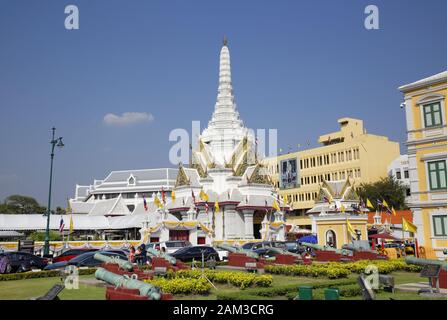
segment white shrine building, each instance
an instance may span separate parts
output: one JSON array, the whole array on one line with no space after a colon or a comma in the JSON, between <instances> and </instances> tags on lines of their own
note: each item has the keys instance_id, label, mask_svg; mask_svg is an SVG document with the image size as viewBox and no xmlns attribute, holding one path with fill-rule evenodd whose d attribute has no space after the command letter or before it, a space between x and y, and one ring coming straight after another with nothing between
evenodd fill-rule
<instances>
[{"instance_id":1,"label":"white shrine building","mask_svg":"<svg viewBox=\"0 0 447 320\"><path fill-rule=\"evenodd\" d=\"M289 208L281 202L266 170L256 159L254 137L244 125L237 110L232 88L230 58L227 42L225 39L220 55L219 81L217 99L211 120L198 139L198 143L192 151L189 167L181 165L177 168L113 171L103 180L95 180L91 186L76 186L76 196L69 201L75 228L77 224L88 225L89 218L92 222L92 229L116 230L138 228L142 239L146 241L189 240L192 244L207 244L224 241L245 241L254 239L277 240L285 240L285 222L284 209ZM274 202L278 203L282 210L273 210ZM101 226L95 226L93 221L101 221Z\"/></svg>"}]
</instances>

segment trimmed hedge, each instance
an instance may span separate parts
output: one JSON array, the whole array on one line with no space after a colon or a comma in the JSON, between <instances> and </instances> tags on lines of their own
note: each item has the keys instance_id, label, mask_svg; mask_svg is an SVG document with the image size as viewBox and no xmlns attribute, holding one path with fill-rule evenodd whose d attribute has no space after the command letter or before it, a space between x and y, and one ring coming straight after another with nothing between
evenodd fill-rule
<instances>
[{"instance_id":1,"label":"trimmed hedge","mask_svg":"<svg viewBox=\"0 0 447 320\"><path fill-rule=\"evenodd\" d=\"M295 284L289 284L285 285L277 286L270 288L262 288L250 289L245 292L225 293L217 293L217 300L251 300L270 299L277 296L285 296L290 300L294 298L297 294L299 285ZM327 281L317 284L313 285L313 289L320 289L329 287L344 288L342 287L355 286L357 281L350 279L341 279L334 281Z\"/></svg>"},{"instance_id":2,"label":"trimmed hedge","mask_svg":"<svg viewBox=\"0 0 447 320\"><path fill-rule=\"evenodd\" d=\"M223 284L230 284L239 288L243 289L254 286L259 287L267 287L271 286L274 278L270 275L259 275L251 273L239 272L223 271L209 270L205 270L204 272L206 276L210 281ZM200 278L202 274L202 270L179 270L176 272L168 271L167 278L173 279L177 278L192 279L196 279Z\"/></svg>"},{"instance_id":3,"label":"trimmed hedge","mask_svg":"<svg viewBox=\"0 0 447 320\"><path fill-rule=\"evenodd\" d=\"M404 260L400 259L396 260L362 260L354 262L343 263L339 262L331 262L324 264L302 265L269 265L265 266L265 271L272 274L279 274L296 276L317 277L322 276L330 279L343 278L347 277L350 273L356 273L358 274L364 272L367 266L373 265L377 267L380 274L387 274L396 271L419 272L422 270L421 266L407 264Z\"/></svg>"},{"instance_id":4,"label":"trimmed hedge","mask_svg":"<svg viewBox=\"0 0 447 320\"><path fill-rule=\"evenodd\" d=\"M180 294L188 295L189 294L194 294L203 295L208 294L212 287L210 283L206 279L180 278L173 278L169 279L163 278L155 278L157 279L145 280L143 282L149 283L160 288L163 293Z\"/></svg>"},{"instance_id":5,"label":"trimmed hedge","mask_svg":"<svg viewBox=\"0 0 447 320\"><path fill-rule=\"evenodd\" d=\"M0 274L0 281L22 280L25 279L43 278L52 277L59 277L61 276L63 271L59 270L46 270L48 271L26 272L20 273ZM88 269L78 269L79 275L87 275L94 274L96 270L96 268L90 268Z\"/></svg>"}]
</instances>

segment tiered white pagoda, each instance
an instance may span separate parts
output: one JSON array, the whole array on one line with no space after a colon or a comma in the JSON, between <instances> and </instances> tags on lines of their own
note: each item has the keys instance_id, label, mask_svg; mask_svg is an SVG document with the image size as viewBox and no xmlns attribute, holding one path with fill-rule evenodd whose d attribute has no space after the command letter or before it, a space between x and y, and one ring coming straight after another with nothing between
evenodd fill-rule
<instances>
[{"instance_id":1,"label":"tiered white pagoda","mask_svg":"<svg viewBox=\"0 0 447 320\"><path fill-rule=\"evenodd\" d=\"M278 197L267 171L256 159L254 137L244 125L237 110L232 89L230 61L230 56L227 42L225 38L220 54L219 86L214 112L207 128L203 130L192 153L189 169L180 165L174 189L175 199L168 199L165 205L149 215L149 220L141 231L144 239L148 241L160 241L178 239L187 239L194 244L208 244L221 241L236 242L259 238L267 240L285 240L285 224L284 211L271 208L275 200L284 209L284 204L279 202Z\"/></svg>"}]
</instances>

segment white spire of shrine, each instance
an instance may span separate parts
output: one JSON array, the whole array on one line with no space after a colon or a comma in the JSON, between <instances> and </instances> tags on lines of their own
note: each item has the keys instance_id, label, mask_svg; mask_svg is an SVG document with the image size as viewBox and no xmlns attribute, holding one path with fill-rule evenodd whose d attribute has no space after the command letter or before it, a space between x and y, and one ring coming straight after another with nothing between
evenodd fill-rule
<instances>
[{"instance_id":1,"label":"white spire of shrine","mask_svg":"<svg viewBox=\"0 0 447 320\"><path fill-rule=\"evenodd\" d=\"M233 149L247 134L247 130L239 116L234 99L231 78L231 72L230 57L227 38L225 37L220 53L219 81L217 99L212 117L208 124L208 126L203 132L201 136L203 142L207 143L210 147L216 161L221 164L230 159Z\"/></svg>"}]
</instances>

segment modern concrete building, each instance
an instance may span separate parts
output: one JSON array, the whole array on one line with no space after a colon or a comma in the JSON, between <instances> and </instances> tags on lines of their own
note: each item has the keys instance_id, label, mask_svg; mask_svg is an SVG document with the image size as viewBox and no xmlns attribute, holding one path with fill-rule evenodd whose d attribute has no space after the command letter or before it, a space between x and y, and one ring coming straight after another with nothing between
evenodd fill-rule
<instances>
[{"instance_id":1,"label":"modern concrete building","mask_svg":"<svg viewBox=\"0 0 447 320\"><path fill-rule=\"evenodd\" d=\"M440 73L409 84L404 85L398 88L404 94L407 129L407 141L411 195L409 205L414 215L413 221L417 228L416 236L421 250L421 254L429 258L447 258L443 252L447 247L447 112L446 107L447 85L447 71Z\"/></svg>"},{"instance_id":2,"label":"modern concrete building","mask_svg":"<svg viewBox=\"0 0 447 320\"><path fill-rule=\"evenodd\" d=\"M405 194L407 204L410 200L411 192L410 186L409 169L409 164L408 155L401 155L391 162L387 169L389 177L394 177L396 180L401 182L406 188Z\"/></svg>"},{"instance_id":3,"label":"modern concrete building","mask_svg":"<svg viewBox=\"0 0 447 320\"><path fill-rule=\"evenodd\" d=\"M271 158L263 159L281 196L286 197L295 216L303 216L306 211L314 207L318 191L324 181L335 181L346 180L348 177L357 185L363 182L367 183L376 181L387 176L387 169L389 164L400 155L399 143L391 141L386 137L366 133L362 120L350 118L342 118L338 120L340 127L339 131L320 136L318 141L322 146L315 148L281 155ZM293 214L286 219L293 225Z\"/></svg>"}]
</instances>

